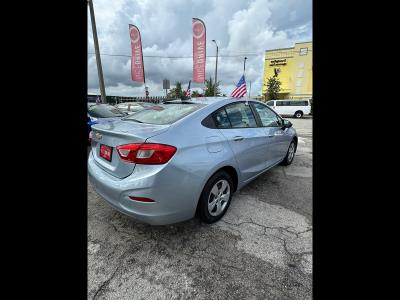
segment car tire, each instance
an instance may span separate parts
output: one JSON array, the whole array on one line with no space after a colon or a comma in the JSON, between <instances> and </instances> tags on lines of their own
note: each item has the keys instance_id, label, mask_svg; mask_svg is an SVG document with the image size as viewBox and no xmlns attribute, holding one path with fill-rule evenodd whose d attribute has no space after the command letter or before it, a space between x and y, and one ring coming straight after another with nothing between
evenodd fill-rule
<instances>
[{"instance_id":1,"label":"car tire","mask_svg":"<svg viewBox=\"0 0 400 300\"><path fill-rule=\"evenodd\" d=\"M203 190L199 200L198 208L197 212L200 219L202 221L209 224L216 222L222 218L228 209L231 202L232 196L234 189L233 182L231 176L227 172L223 171L219 171L212 176L207 182Z\"/></svg>"},{"instance_id":2,"label":"car tire","mask_svg":"<svg viewBox=\"0 0 400 300\"><path fill-rule=\"evenodd\" d=\"M293 161L296 150L296 143L293 139L290 144L286 155L284 159L281 163L281 165L287 166L291 164Z\"/></svg>"},{"instance_id":3,"label":"car tire","mask_svg":"<svg viewBox=\"0 0 400 300\"><path fill-rule=\"evenodd\" d=\"M294 115L295 118L302 118L303 114L303 112L301 111L296 111Z\"/></svg>"}]
</instances>

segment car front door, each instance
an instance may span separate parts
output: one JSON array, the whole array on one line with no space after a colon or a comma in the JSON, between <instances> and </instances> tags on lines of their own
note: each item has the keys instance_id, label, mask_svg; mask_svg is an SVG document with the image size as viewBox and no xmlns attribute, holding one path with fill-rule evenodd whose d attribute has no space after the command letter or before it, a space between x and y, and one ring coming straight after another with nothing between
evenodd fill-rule
<instances>
[{"instance_id":1,"label":"car front door","mask_svg":"<svg viewBox=\"0 0 400 300\"><path fill-rule=\"evenodd\" d=\"M286 154L287 148L289 145L288 137L285 130L282 129L283 125L283 120L272 110L267 106L261 103L257 102L252 102L252 105L257 113L257 116L265 131L267 138L268 147L267 147L270 152L267 163L269 167L274 165L284 158Z\"/></svg>"},{"instance_id":2,"label":"car front door","mask_svg":"<svg viewBox=\"0 0 400 300\"><path fill-rule=\"evenodd\" d=\"M264 129L262 127L258 127L254 114L248 102L235 102L235 103L227 105L214 113L214 120L216 125L227 140L234 154L239 167L239 170L244 181L246 181L257 175L264 170L267 166L265 155L266 155L266 137Z\"/></svg>"}]
</instances>

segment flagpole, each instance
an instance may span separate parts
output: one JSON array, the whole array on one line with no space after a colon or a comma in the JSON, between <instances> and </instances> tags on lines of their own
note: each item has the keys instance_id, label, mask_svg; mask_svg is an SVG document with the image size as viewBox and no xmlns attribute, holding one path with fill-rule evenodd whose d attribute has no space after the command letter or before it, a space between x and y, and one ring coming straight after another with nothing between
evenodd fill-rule
<instances>
[{"instance_id":1,"label":"flagpole","mask_svg":"<svg viewBox=\"0 0 400 300\"><path fill-rule=\"evenodd\" d=\"M250 85L249 94L249 98L251 98L251 79L250 81Z\"/></svg>"}]
</instances>

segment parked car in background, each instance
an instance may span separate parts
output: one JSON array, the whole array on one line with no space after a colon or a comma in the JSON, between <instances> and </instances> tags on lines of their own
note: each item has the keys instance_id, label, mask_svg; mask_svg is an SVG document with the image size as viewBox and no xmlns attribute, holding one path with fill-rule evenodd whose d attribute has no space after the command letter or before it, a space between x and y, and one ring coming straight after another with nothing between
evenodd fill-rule
<instances>
[{"instance_id":1,"label":"parked car in background","mask_svg":"<svg viewBox=\"0 0 400 300\"><path fill-rule=\"evenodd\" d=\"M155 104L144 102L124 102L126 103L122 103L115 105L115 107L122 111L127 113L130 114L140 111L149 107L153 106Z\"/></svg>"},{"instance_id":2,"label":"parked car in background","mask_svg":"<svg viewBox=\"0 0 400 300\"><path fill-rule=\"evenodd\" d=\"M176 100L159 104L126 117L112 123L97 124L93 126L93 137L88 162L89 178L98 194L110 205L117 210L144 222L156 225L175 223L192 218L196 212L205 223L217 222L226 212L230 204L233 193L239 190L258 176L278 164L288 165L292 163L297 147L297 134L290 121L282 119L279 115L262 102L249 99L237 98L209 97L181 101Z\"/></svg>"},{"instance_id":3,"label":"parked car in background","mask_svg":"<svg viewBox=\"0 0 400 300\"><path fill-rule=\"evenodd\" d=\"M279 114L283 116L292 116L296 118L301 118L305 115L307 115L311 114L311 108L310 101L308 100L271 100L266 103L267 105L271 107Z\"/></svg>"},{"instance_id":4,"label":"parked car in background","mask_svg":"<svg viewBox=\"0 0 400 300\"><path fill-rule=\"evenodd\" d=\"M110 105L104 104L88 103L87 123L87 127L88 141L90 144L91 140L91 125L98 124L110 122L117 120L123 117L127 116L127 114Z\"/></svg>"}]
</instances>

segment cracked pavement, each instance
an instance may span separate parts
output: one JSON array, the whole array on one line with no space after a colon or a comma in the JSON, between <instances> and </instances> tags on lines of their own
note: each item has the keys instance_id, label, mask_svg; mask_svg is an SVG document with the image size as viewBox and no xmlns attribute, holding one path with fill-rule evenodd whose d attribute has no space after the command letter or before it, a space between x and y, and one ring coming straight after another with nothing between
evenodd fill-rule
<instances>
[{"instance_id":1,"label":"cracked pavement","mask_svg":"<svg viewBox=\"0 0 400 300\"><path fill-rule=\"evenodd\" d=\"M112 209L94 191L88 181L88 299L95 299L295 299L312 299L312 119L306 119L290 119L299 134L298 148L293 164L287 167L278 166L262 175L234 195L228 211L220 221L211 225L201 223L197 218L183 223L165 226L152 226L139 222Z\"/></svg>"}]
</instances>

